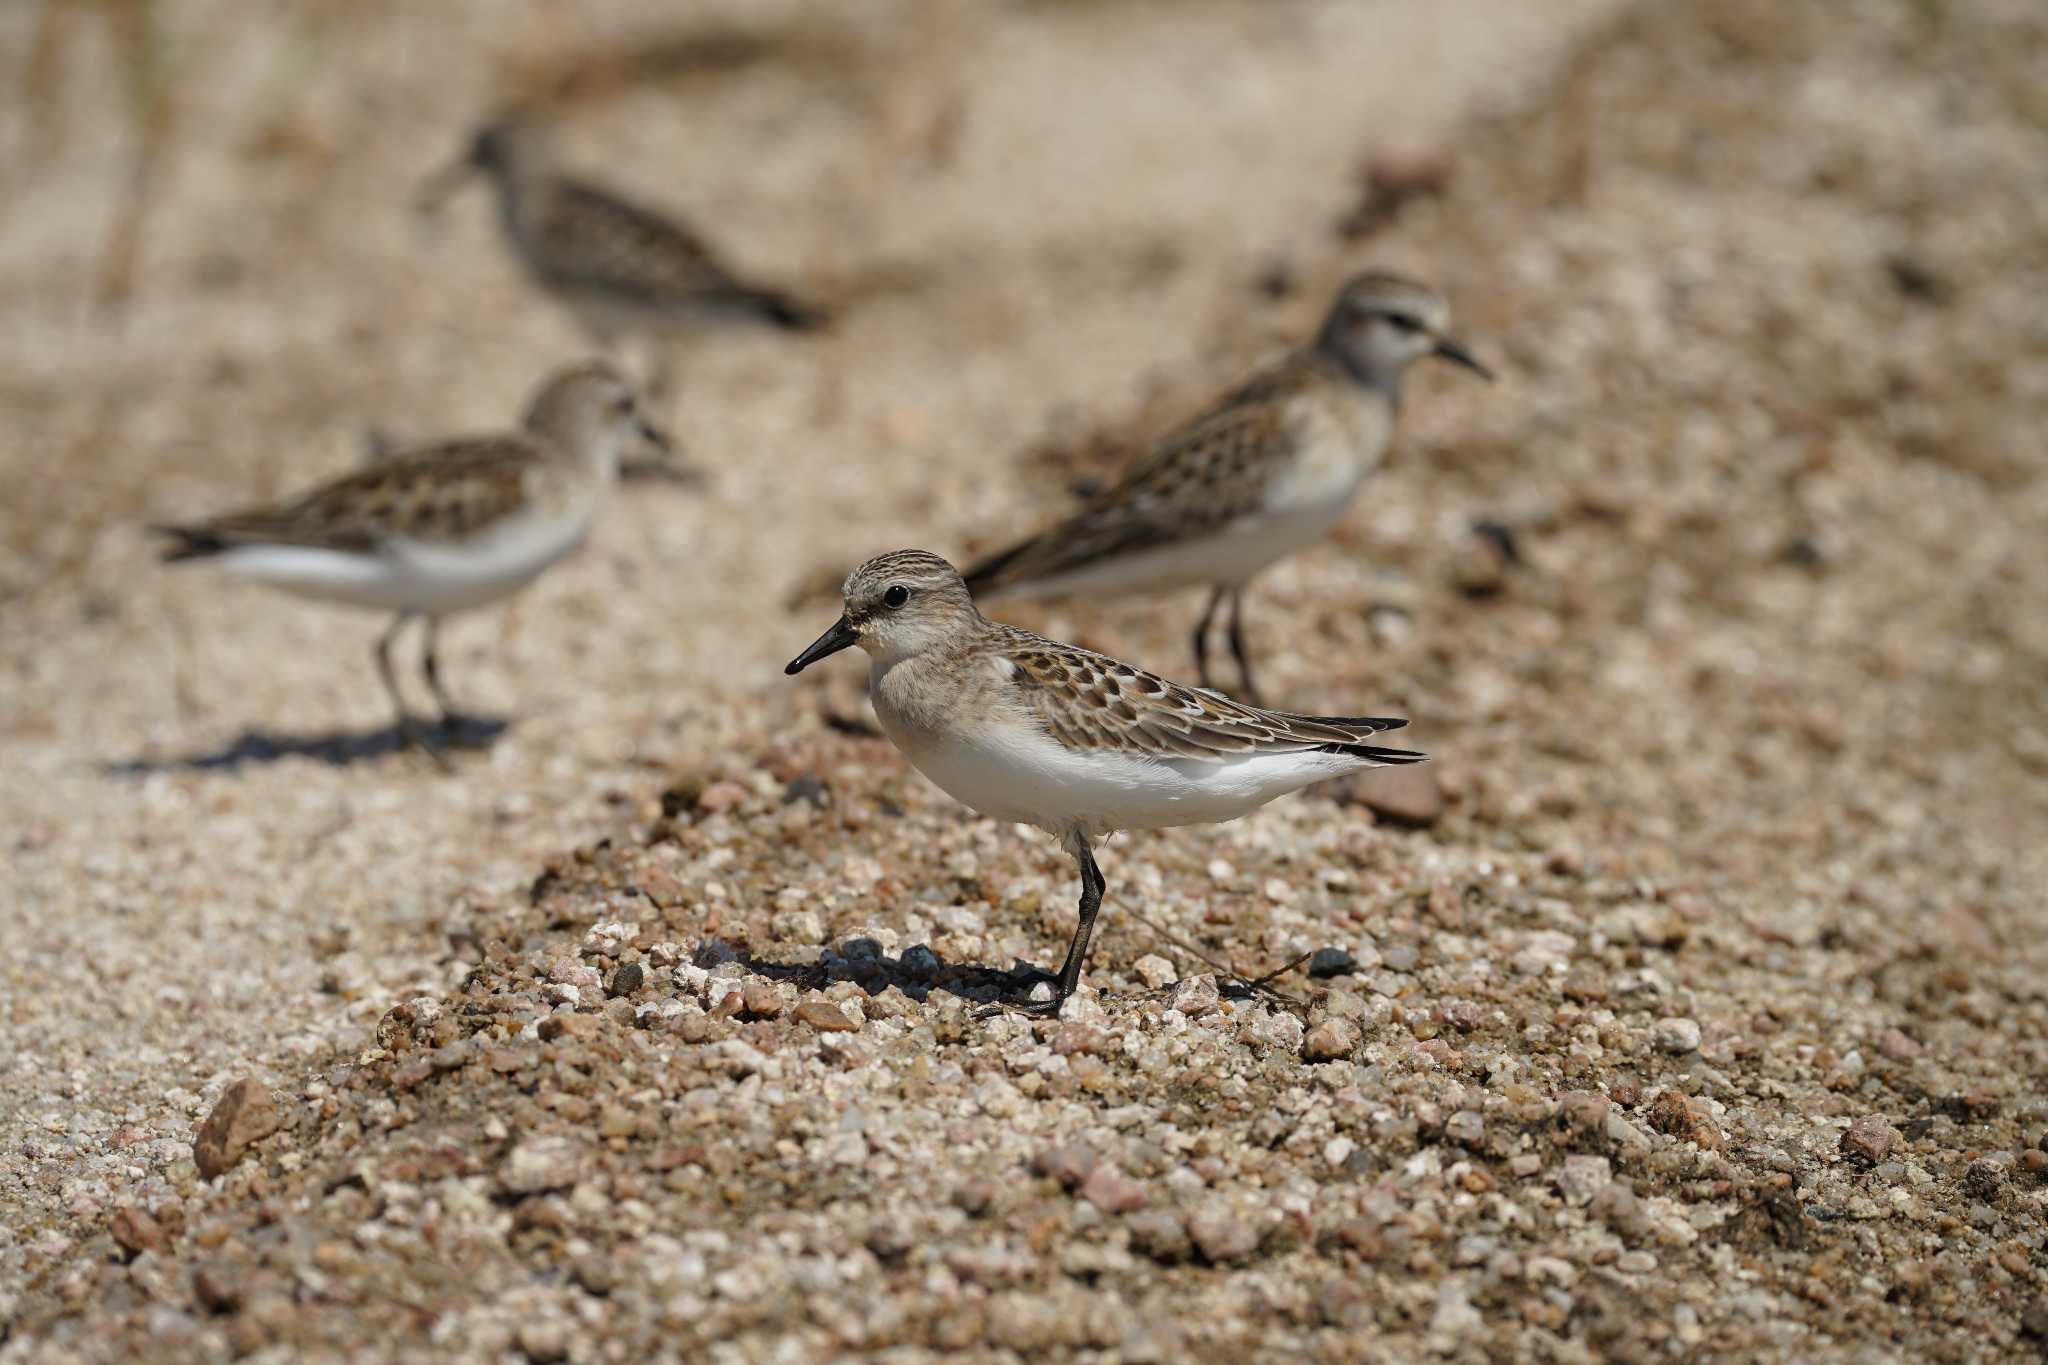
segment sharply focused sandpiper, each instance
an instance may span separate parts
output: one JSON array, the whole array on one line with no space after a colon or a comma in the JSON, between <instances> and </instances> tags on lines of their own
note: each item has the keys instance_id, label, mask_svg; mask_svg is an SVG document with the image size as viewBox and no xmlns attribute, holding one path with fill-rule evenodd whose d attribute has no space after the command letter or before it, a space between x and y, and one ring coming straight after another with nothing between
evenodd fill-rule
<instances>
[{"instance_id":1,"label":"sharply focused sandpiper","mask_svg":"<svg viewBox=\"0 0 2048 1365\"><path fill-rule=\"evenodd\" d=\"M563 370L538 389L519 431L454 439L405 449L286 501L204 521L155 528L175 540L163 556L170 562L199 561L307 597L396 613L376 647L377 666L405 739L429 748L398 687L390 656L392 644L406 621L425 618L423 671L447 730L458 718L440 678L435 647L441 617L505 598L580 545L611 489L622 456L643 442L666 452L668 439L641 416L633 389L609 363L593 362Z\"/></svg>"},{"instance_id":2,"label":"sharply focused sandpiper","mask_svg":"<svg viewBox=\"0 0 2048 1365\"><path fill-rule=\"evenodd\" d=\"M858 644L871 657L870 697L886 735L922 773L950 795L990 818L1039 826L1055 835L1078 863L1082 884L1078 923L1049 1001L1028 1003L1031 1012L1056 1014L1078 983L1105 883L1093 857L1093 844L1115 831L1228 821L1308 784L1368 767L1418 762L1425 754L1371 745L1370 737L1407 724L1398 718L1304 716L1259 709L1172 683L1099 654L984 618L952 564L926 551L902 550L870 559L845 579L842 617L785 668L790 675L837 651Z\"/></svg>"},{"instance_id":3,"label":"sharply focused sandpiper","mask_svg":"<svg viewBox=\"0 0 2048 1365\"><path fill-rule=\"evenodd\" d=\"M427 182L418 198L423 209L436 205L471 173L486 174L495 186L505 239L532 279L567 308L606 350L630 333L648 337L656 352L650 390L658 395L668 389L670 358L664 343L673 331L744 322L800 331L822 325L824 312L784 292L752 283L724 267L700 238L673 219L556 169L543 126L529 116L508 116L478 129L463 157Z\"/></svg>"},{"instance_id":4,"label":"sharply focused sandpiper","mask_svg":"<svg viewBox=\"0 0 2048 1365\"><path fill-rule=\"evenodd\" d=\"M1243 588L1264 567L1324 536L1341 518L1361 482L1381 464L1393 432L1403 372L1413 361L1433 353L1491 378L1491 374L1464 346L1447 336L1446 300L1424 285L1390 274L1368 273L1344 284L1313 342L1236 389L1195 419L1169 433L1114 486L1054 527L968 569L964 579L978 599L1148 592L1206 583L1213 591L1193 637L1198 678L1209 687L1208 636L1222 602L1230 600L1228 636L1246 698L1258 699L1242 631Z\"/></svg>"}]
</instances>

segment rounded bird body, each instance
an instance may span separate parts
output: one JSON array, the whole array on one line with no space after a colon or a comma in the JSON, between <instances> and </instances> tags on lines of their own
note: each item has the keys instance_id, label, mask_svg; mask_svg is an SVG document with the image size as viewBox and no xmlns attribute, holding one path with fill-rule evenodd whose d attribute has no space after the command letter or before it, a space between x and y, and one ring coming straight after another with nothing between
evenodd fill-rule
<instances>
[{"instance_id":1,"label":"rounded bird body","mask_svg":"<svg viewBox=\"0 0 2048 1365\"><path fill-rule=\"evenodd\" d=\"M1038 826L1055 834L1075 857L1083 876L1082 923L1056 981L1053 1010L1076 985L1102 884L1092 845L1113 831L1214 823L1235 819L1304 785L1367 767L1421 761L1423 753L1379 746L1374 737L1406 723L1394 718L1309 716L1254 708L1210 691L1189 688L1099 654L986 619L951 564L923 551L900 551L868 561L847 578L841 619L787 667L792 674L845 647L860 646L870 657L870 695L884 732L918 770L950 795L986 816Z\"/></svg>"},{"instance_id":2,"label":"rounded bird body","mask_svg":"<svg viewBox=\"0 0 2048 1365\"><path fill-rule=\"evenodd\" d=\"M1341 290L1314 342L1237 389L1155 445L1118 483L1062 522L968 570L965 581L979 598L1113 595L1209 584L1215 592L1194 638L1198 675L1209 685L1207 638L1210 624L1226 596L1232 603L1230 633L1245 692L1256 694L1240 630L1244 585L1266 566L1321 539L1341 520L1362 483L1382 464L1394 429L1402 373L1414 360L1433 353L1487 374L1465 348L1443 334L1449 311L1440 296L1413 281L1375 274L1356 277Z\"/></svg>"},{"instance_id":3,"label":"rounded bird body","mask_svg":"<svg viewBox=\"0 0 2048 1365\"><path fill-rule=\"evenodd\" d=\"M427 619L426 675L447 720L454 713L438 677L433 646L439 618L500 600L530 583L582 543L606 500L623 456L639 442L667 451L668 439L642 419L633 390L611 365L600 362L567 368L538 389L519 431L441 442L405 450L276 505L251 508L207 521L157 528L174 539L164 558L173 562L200 562L299 596L396 613L378 648L378 665L406 736L417 741L420 734L398 693L389 658L391 641L406 620Z\"/></svg>"}]
</instances>

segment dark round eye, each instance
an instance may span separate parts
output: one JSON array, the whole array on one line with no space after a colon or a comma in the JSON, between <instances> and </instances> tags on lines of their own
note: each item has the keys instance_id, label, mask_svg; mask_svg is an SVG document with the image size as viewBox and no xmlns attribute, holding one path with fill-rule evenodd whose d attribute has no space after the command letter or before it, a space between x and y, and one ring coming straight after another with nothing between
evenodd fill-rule
<instances>
[{"instance_id":1,"label":"dark round eye","mask_svg":"<svg viewBox=\"0 0 2048 1365\"><path fill-rule=\"evenodd\" d=\"M1392 326L1397 330L1406 333L1411 333L1421 330L1421 323L1414 316L1402 313L1388 313L1384 315Z\"/></svg>"},{"instance_id":2,"label":"dark round eye","mask_svg":"<svg viewBox=\"0 0 2048 1365\"><path fill-rule=\"evenodd\" d=\"M628 392L619 395L612 400L611 406L612 410L616 415L625 416L632 414L636 406L635 400L632 394Z\"/></svg>"},{"instance_id":3,"label":"dark round eye","mask_svg":"<svg viewBox=\"0 0 2048 1365\"><path fill-rule=\"evenodd\" d=\"M910 595L909 589L899 583L888 588L884 595L883 600L885 606L892 609L899 608L906 603Z\"/></svg>"}]
</instances>

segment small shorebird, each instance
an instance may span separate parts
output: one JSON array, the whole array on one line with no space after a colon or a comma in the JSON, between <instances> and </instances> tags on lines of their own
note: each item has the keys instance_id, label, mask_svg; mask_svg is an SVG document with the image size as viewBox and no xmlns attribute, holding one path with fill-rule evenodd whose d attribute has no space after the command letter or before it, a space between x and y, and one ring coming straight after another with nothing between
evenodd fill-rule
<instances>
[{"instance_id":1,"label":"small shorebird","mask_svg":"<svg viewBox=\"0 0 2048 1365\"><path fill-rule=\"evenodd\" d=\"M824 312L783 292L747 281L725 268L701 239L671 218L557 170L542 126L515 114L478 129L463 157L427 182L417 200L423 210L436 206L471 173L483 173L494 183L506 241L531 278L571 312L604 349L611 350L629 333L648 337L656 352L650 391L658 396L669 388L670 360L664 343L671 332L728 324L763 324L789 330L806 330L823 324Z\"/></svg>"},{"instance_id":2,"label":"small shorebird","mask_svg":"<svg viewBox=\"0 0 2048 1365\"><path fill-rule=\"evenodd\" d=\"M1425 754L1373 745L1372 736L1406 725L1400 718L1307 716L1264 710L1175 684L1102 655L984 618L952 565L927 551L903 550L870 559L845 579L842 617L785 668L789 675L854 644L870 655L870 697L885 733L919 771L952 796L990 818L1038 826L1054 834L1077 862L1082 883L1079 922L1049 999L1021 1007L1054 1016L1078 983L1106 884L1091 853L1095 843L1114 831L1228 821L1308 784L1368 767L1418 762Z\"/></svg>"},{"instance_id":3,"label":"small shorebird","mask_svg":"<svg viewBox=\"0 0 2048 1365\"><path fill-rule=\"evenodd\" d=\"M443 441L404 449L289 500L195 523L154 528L174 540L163 557L169 562L199 561L298 595L397 613L375 648L377 664L404 739L431 749L397 686L389 652L408 620L425 618L423 671L448 731L459 721L437 669L436 636L441 617L503 598L523 587L581 543L610 491L623 454L643 442L665 452L668 439L641 416L633 390L610 364L595 361L559 372L538 389L519 431Z\"/></svg>"},{"instance_id":4,"label":"small shorebird","mask_svg":"<svg viewBox=\"0 0 2048 1365\"><path fill-rule=\"evenodd\" d=\"M1211 686L1207 640L1221 604L1230 599L1228 639L1246 698L1258 699L1243 635L1243 592L1248 581L1267 565L1321 538L1342 517L1359 485L1381 464L1393 432L1402 376L1409 364L1425 355L1441 356L1491 378L1490 372L1464 347L1445 334L1449 307L1440 295L1423 285L1391 274L1359 274L1343 286L1313 342L1231 392L1207 411L1166 435L1123 478L1065 521L967 570L965 580L978 599L1148 592L1206 583L1213 592L1192 638L1200 684Z\"/></svg>"}]
</instances>

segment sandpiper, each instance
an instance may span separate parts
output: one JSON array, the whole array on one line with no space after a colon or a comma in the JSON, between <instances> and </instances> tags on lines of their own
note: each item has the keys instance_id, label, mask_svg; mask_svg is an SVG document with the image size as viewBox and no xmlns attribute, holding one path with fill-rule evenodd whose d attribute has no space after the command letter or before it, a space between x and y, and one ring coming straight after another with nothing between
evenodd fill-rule
<instances>
[{"instance_id":1,"label":"sandpiper","mask_svg":"<svg viewBox=\"0 0 2048 1365\"><path fill-rule=\"evenodd\" d=\"M1078 925L1048 999L1019 1006L1033 1013L1056 1014L1078 983L1105 885L1091 849L1113 831L1222 822L1236 818L1304 785L1368 767L1418 762L1425 754L1371 744L1372 736L1406 725L1400 718L1307 716L1264 710L1170 682L1110 658L984 618L954 566L928 551L902 550L870 559L845 579L840 619L785 668L790 675L853 644L870 655L870 696L884 732L920 772L958 800L990 818L1034 825L1053 833L1077 862L1082 884Z\"/></svg>"},{"instance_id":2,"label":"sandpiper","mask_svg":"<svg viewBox=\"0 0 2048 1365\"><path fill-rule=\"evenodd\" d=\"M1202 583L1213 590L1193 637L1197 675L1209 687L1208 636L1222 603L1230 599L1228 638L1245 697L1258 699L1241 625L1246 582L1267 565L1321 538L1342 517L1360 483L1381 464L1393 431L1403 372L1415 359L1435 354L1492 378L1470 351L1445 334L1449 310L1442 296L1422 284L1390 274L1368 272L1345 283L1314 340L1164 437L1120 481L1061 523L970 568L964 578L978 599L1158 591Z\"/></svg>"},{"instance_id":3,"label":"sandpiper","mask_svg":"<svg viewBox=\"0 0 2048 1365\"><path fill-rule=\"evenodd\" d=\"M556 169L544 127L529 115L513 114L478 129L461 159L426 182L417 201L423 209L437 205L472 172L487 175L495 186L505 239L531 278L569 310L605 350L613 349L629 333L650 338L656 352L650 391L658 395L668 388L670 361L664 341L675 331L734 323L764 324L790 330L808 330L825 322L824 312L783 292L755 284L726 269L697 235L669 217Z\"/></svg>"},{"instance_id":4,"label":"sandpiper","mask_svg":"<svg viewBox=\"0 0 2048 1365\"><path fill-rule=\"evenodd\" d=\"M524 586L580 545L610 491L622 456L642 442L666 451L668 439L641 416L633 389L608 362L591 362L556 373L535 393L520 431L440 441L405 449L286 501L191 524L155 527L174 541L163 557L170 562L199 561L295 594L396 613L376 647L376 662L405 740L432 749L398 689L389 653L406 622L424 617L424 676L441 711L444 732L459 722L437 666L436 637L441 617L501 599Z\"/></svg>"}]
</instances>

